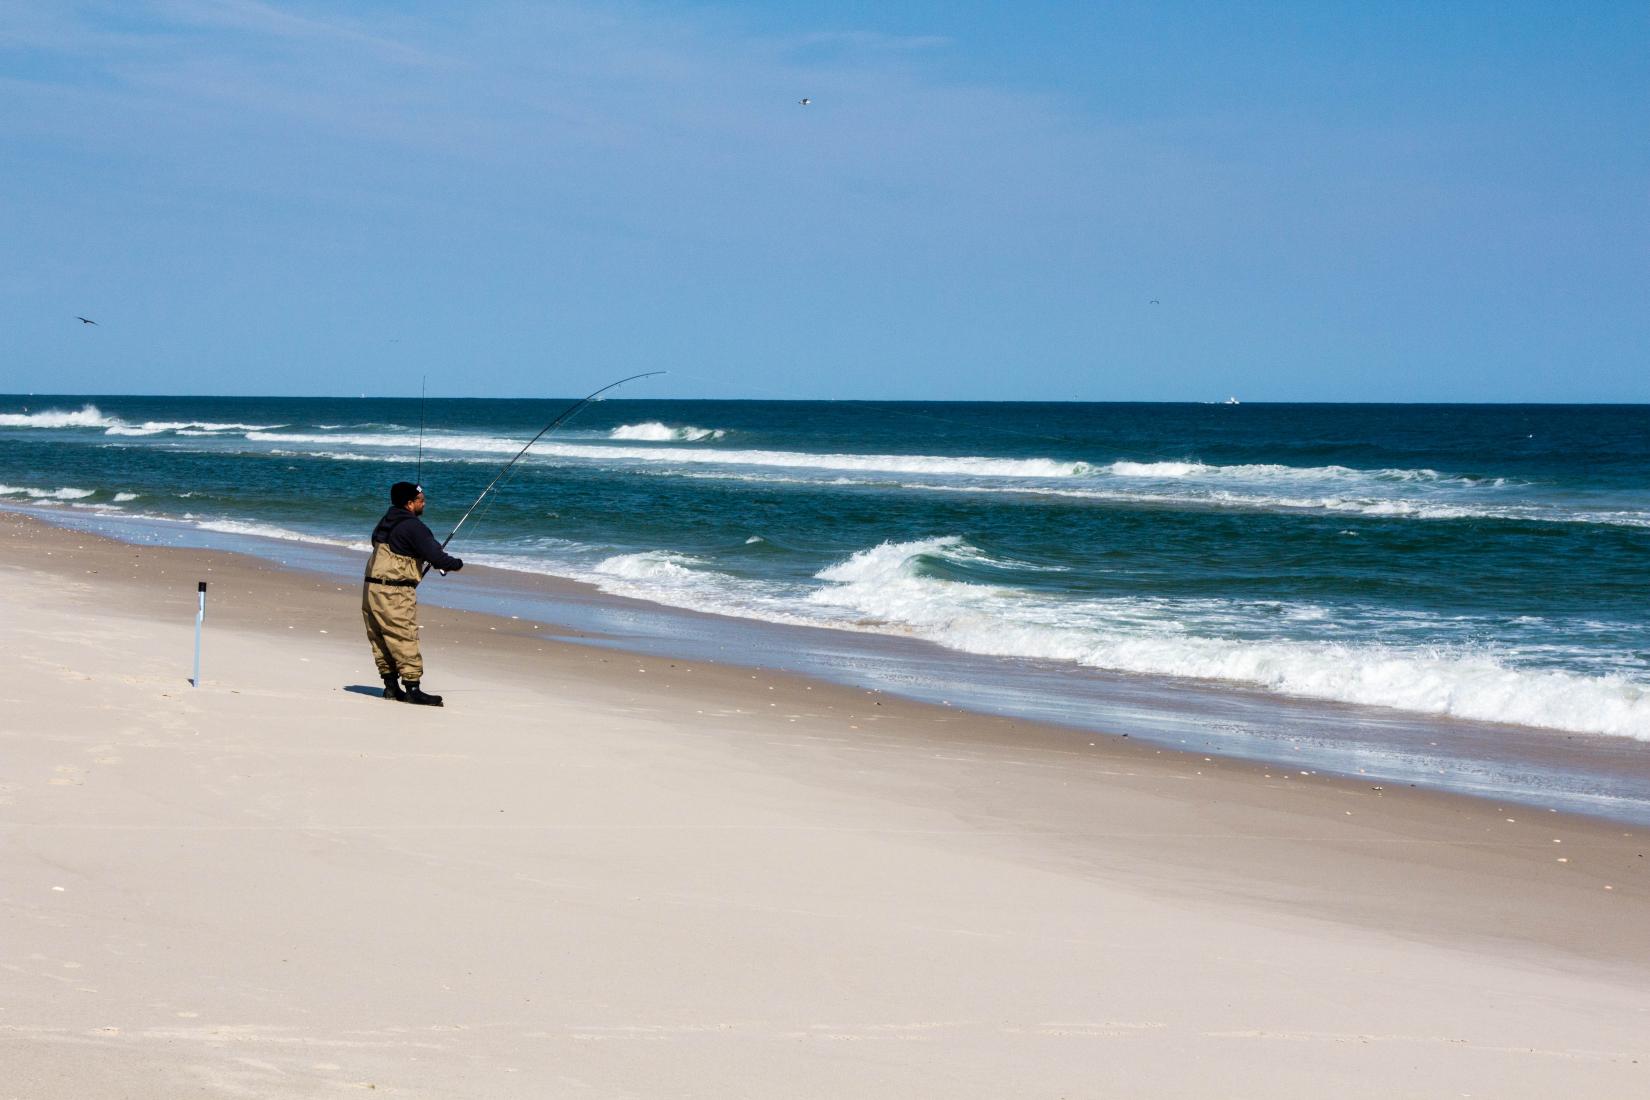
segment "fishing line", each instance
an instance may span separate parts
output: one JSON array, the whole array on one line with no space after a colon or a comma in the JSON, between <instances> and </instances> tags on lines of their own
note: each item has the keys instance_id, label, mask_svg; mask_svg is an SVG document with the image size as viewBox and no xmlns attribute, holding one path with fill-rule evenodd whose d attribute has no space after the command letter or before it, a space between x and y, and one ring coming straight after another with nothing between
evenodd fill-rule
<instances>
[{"instance_id":1,"label":"fishing line","mask_svg":"<svg viewBox=\"0 0 1650 1100\"><path fill-rule=\"evenodd\" d=\"M478 510L473 522L472 531L486 519L492 509L502 497L505 491L522 471L528 468L525 463L518 467L509 469L485 504ZM594 395L586 399L586 403L599 403L606 398ZM639 375L634 377L646 377L650 375ZM651 372L658 375L666 372Z\"/></svg>"},{"instance_id":2,"label":"fishing line","mask_svg":"<svg viewBox=\"0 0 1650 1100\"><path fill-rule=\"evenodd\" d=\"M520 451L503 466L466 511L440 545L444 550L464 525L490 495L496 495L496 491L513 468L534 444L603 394L622 385L642 378L663 375L665 371L652 371L632 375L608 384L570 405L553 419L522 447ZM430 567L426 562L420 571L426 575Z\"/></svg>"},{"instance_id":3,"label":"fishing line","mask_svg":"<svg viewBox=\"0 0 1650 1100\"><path fill-rule=\"evenodd\" d=\"M422 465L422 447L425 430L425 414L427 398L427 374L421 377L421 390L420 423L419 433L416 484L422 485L421 469Z\"/></svg>"}]
</instances>

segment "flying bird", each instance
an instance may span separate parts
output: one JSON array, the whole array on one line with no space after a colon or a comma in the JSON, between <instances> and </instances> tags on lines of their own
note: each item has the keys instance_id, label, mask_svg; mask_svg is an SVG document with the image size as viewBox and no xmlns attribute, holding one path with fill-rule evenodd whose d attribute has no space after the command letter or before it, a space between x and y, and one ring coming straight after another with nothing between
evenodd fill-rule
<instances>
[{"instance_id":1,"label":"flying bird","mask_svg":"<svg viewBox=\"0 0 1650 1100\"><path fill-rule=\"evenodd\" d=\"M1149 304L1154 305L1159 305L1160 301L1156 299L1152 299Z\"/></svg>"},{"instance_id":2,"label":"flying bird","mask_svg":"<svg viewBox=\"0 0 1650 1100\"><path fill-rule=\"evenodd\" d=\"M94 325L98 323L93 320L77 315L77 319L81 321L83 324Z\"/></svg>"},{"instance_id":3,"label":"flying bird","mask_svg":"<svg viewBox=\"0 0 1650 1100\"><path fill-rule=\"evenodd\" d=\"M805 106L810 105L812 101L811 98L805 97L798 101L800 105Z\"/></svg>"}]
</instances>

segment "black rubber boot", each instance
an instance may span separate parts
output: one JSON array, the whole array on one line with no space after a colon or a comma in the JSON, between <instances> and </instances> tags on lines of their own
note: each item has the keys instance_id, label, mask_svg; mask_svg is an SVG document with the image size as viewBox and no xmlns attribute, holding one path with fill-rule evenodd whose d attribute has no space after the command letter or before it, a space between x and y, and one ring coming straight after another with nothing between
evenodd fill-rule
<instances>
[{"instance_id":1,"label":"black rubber boot","mask_svg":"<svg viewBox=\"0 0 1650 1100\"><path fill-rule=\"evenodd\" d=\"M443 706L442 696L423 693L420 687L420 681L406 681L404 698L407 702L418 705L437 706Z\"/></svg>"},{"instance_id":2,"label":"black rubber boot","mask_svg":"<svg viewBox=\"0 0 1650 1100\"><path fill-rule=\"evenodd\" d=\"M385 674L383 678L384 688L383 697L388 700L405 701L407 697L399 685L398 678L395 674Z\"/></svg>"}]
</instances>

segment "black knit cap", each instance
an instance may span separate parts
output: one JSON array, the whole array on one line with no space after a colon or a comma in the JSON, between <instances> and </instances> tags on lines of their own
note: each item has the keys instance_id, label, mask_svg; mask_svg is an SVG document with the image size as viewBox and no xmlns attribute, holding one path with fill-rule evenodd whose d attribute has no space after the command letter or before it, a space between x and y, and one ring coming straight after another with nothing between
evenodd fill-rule
<instances>
[{"instance_id":1,"label":"black knit cap","mask_svg":"<svg viewBox=\"0 0 1650 1100\"><path fill-rule=\"evenodd\" d=\"M393 506L403 507L422 493L422 488L416 484L407 482L397 482L390 488L390 499Z\"/></svg>"}]
</instances>

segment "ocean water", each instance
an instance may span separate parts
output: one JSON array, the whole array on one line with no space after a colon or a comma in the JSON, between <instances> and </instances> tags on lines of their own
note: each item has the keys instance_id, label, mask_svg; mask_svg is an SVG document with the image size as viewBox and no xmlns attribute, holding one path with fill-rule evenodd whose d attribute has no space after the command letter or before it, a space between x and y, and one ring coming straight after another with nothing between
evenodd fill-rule
<instances>
[{"instance_id":1,"label":"ocean water","mask_svg":"<svg viewBox=\"0 0 1650 1100\"><path fill-rule=\"evenodd\" d=\"M1369 714L1509 725L1546 733L1650 741L1650 406L1229 405L664 401L598 401L535 447L451 546L467 560L588 581L607 592L724 616L925 640L950 653L996 657L1074 676L1095 673L1366 708ZM569 402L559 400L279 399L0 396L0 504L66 515L169 519L206 532L243 533L342 546L363 545L394 479L421 479L431 503L425 519L443 536L507 458Z\"/></svg>"}]
</instances>

